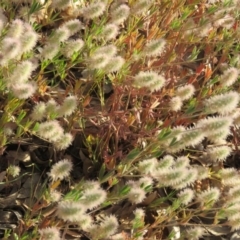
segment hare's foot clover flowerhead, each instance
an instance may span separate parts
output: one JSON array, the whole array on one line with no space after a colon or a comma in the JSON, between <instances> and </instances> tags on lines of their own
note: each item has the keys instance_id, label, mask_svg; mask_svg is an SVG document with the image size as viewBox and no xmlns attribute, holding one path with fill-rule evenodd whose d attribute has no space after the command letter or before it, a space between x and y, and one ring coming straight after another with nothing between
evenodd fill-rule
<instances>
[{"instance_id":1,"label":"hare's foot clover flowerhead","mask_svg":"<svg viewBox=\"0 0 240 240\"><path fill-rule=\"evenodd\" d=\"M71 144L73 140L73 136L69 133L63 133L65 134L61 134L59 139L58 140L54 142L54 147L55 145L56 149L61 150L63 150L69 147Z\"/></svg>"},{"instance_id":2,"label":"hare's foot clover flowerhead","mask_svg":"<svg viewBox=\"0 0 240 240\"><path fill-rule=\"evenodd\" d=\"M58 116L68 116L72 114L76 108L77 106L77 98L74 96L70 96L66 98L65 97L63 104L59 107L58 112L59 112Z\"/></svg>"},{"instance_id":3,"label":"hare's foot clover flowerhead","mask_svg":"<svg viewBox=\"0 0 240 240\"><path fill-rule=\"evenodd\" d=\"M25 82L27 83L11 84L9 87L12 92L16 98L22 99L26 99L30 97L36 92L37 88L37 86L35 82Z\"/></svg>"},{"instance_id":4,"label":"hare's foot clover flowerhead","mask_svg":"<svg viewBox=\"0 0 240 240\"><path fill-rule=\"evenodd\" d=\"M102 1L97 1L99 2L94 2L90 4L89 5L89 6L82 8L81 11L84 17L88 19L93 19L102 15L104 12L106 8L106 4Z\"/></svg>"},{"instance_id":5,"label":"hare's foot clover flowerhead","mask_svg":"<svg viewBox=\"0 0 240 240\"><path fill-rule=\"evenodd\" d=\"M152 91L156 91L161 89L164 85L166 81L164 77L160 75L153 71L149 71L145 72L141 71L134 77L134 86L141 88L142 87L146 87L150 89Z\"/></svg>"},{"instance_id":6,"label":"hare's foot clover flowerhead","mask_svg":"<svg viewBox=\"0 0 240 240\"><path fill-rule=\"evenodd\" d=\"M135 204L141 203L145 198L146 193L141 187L135 186L131 186L131 188L127 196L130 201Z\"/></svg>"},{"instance_id":7,"label":"hare's foot clover flowerhead","mask_svg":"<svg viewBox=\"0 0 240 240\"><path fill-rule=\"evenodd\" d=\"M40 235L40 239L43 240L59 240L61 239L60 234L59 228L58 230L56 227L46 227L48 228L44 228L39 230L38 231Z\"/></svg>"},{"instance_id":8,"label":"hare's foot clover flowerhead","mask_svg":"<svg viewBox=\"0 0 240 240\"><path fill-rule=\"evenodd\" d=\"M21 170L19 166L10 165L7 169L7 173L13 177L15 177L19 176Z\"/></svg>"},{"instance_id":9,"label":"hare's foot clover flowerhead","mask_svg":"<svg viewBox=\"0 0 240 240\"><path fill-rule=\"evenodd\" d=\"M81 221L82 217L82 214L84 214L86 210L86 208L83 204L79 202L67 201L62 201L58 203L57 209L57 213L58 217L64 220L64 221L77 222Z\"/></svg>"},{"instance_id":10,"label":"hare's foot clover flowerhead","mask_svg":"<svg viewBox=\"0 0 240 240\"><path fill-rule=\"evenodd\" d=\"M60 125L58 121L54 120L50 120L52 121L47 121L39 124L38 131L37 129L37 134L41 137L53 142L55 142L61 138L63 134L63 129Z\"/></svg>"},{"instance_id":11,"label":"hare's foot clover flowerhead","mask_svg":"<svg viewBox=\"0 0 240 240\"><path fill-rule=\"evenodd\" d=\"M220 146L216 147L208 148L207 151L209 158L214 162L222 161L226 160L227 157L231 154L232 150L230 147L226 146Z\"/></svg>"},{"instance_id":12,"label":"hare's foot clover flowerhead","mask_svg":"<svg viewBox=\"0 0 240 240\"><path fill-rule=\"evenodd\" d=\"M239 102L239 93L234 91L229 91L229 92L211 97L209 99L205 100L204 104L206 109L206 112L211 113L215 113L226 114L232 112L237 106Z\"/></svg>"},{"instance_id":13,"label":"hare's foot clover flowerhead","mask_svg":"<svg viewBox=\"0 0 240 240\"><path fill-rule=\"evenodd\" d=\"M73 168L73 165L71 161L66 159L64 159L56 163L52 166L51 170L48 174L52 180L53 181L66 179L70 174Z\"/></svg>"},{"instance_id":14,"label":"hare's foot clover flowerhead","mask_svg":"<svg viewBox=\"0 0 240 240\"><path fill-rule=\"evenodd\" d=\"M117 25L118 25L124 22L128 17L130 13L130 8L125 4L121 4L121 5L114 9L110 12L111 16L111 23L113 23Z\"/></svg>"},{"instance_id":15,"label":"hare's foot clover flowerhead","mask_svg":"<svg viewBox=\"0 0 240 240\"><path fill-rule=\"evenodd\" d=\"M143 49L143 54L147 56L160 56L163 52L165 48L166 42L165 40L161 38L161 39L152 40L146 44L144 51Z\"/></svg>"},{"instance_id":16,"label":"hare's foot clover flowerhead","mask_svg":"<svg viewBox=\"0 0 240 240\"><path fill-rule=\"evenodd\" d=\"M87 209L91 210L97 207L103 203L106 199L107 195L106 191L100 188L98 189L86 189L83 194L83 198L79 200Z\"/></svg>"},{"instance_id":17,"label":"hare's foot clover flowerhead","mask_svg":"<svg viewBox=\"0 0 240 240\"><path fill-rule=\"evenodd\" d=\"M217 201L219 200L220 195L220 191L217 187L213 187L211 188L203 191L197 195L197 199L201 204L202 205L210 205L208 204L212 205Z\"/></svg>"},{"instance_id":18,"label":"hare's foot clover flowerhead","mask_svg":"<svg viewBox=\"0 0 240 240\"><path fill-rule=\"evenodd\" d=\"M237 68L231 67L229 68L223 72L223 74L219 77L219 81L223 87L228 87L232 85L237 81L239 74L239 70Z\"/></svg>"},{"instance_id":19,"label":"hare's foot clover flowerhead","mask_svg":"<svg viewBox=\"0 0 240 240\"><path fill-rule=\"evenodd\" d=\"M195 91L195 89L193 85L192 84L188 84L186 85L185 85L181 87L177 88L176 93L175 91L176 96L180 97L182 101L190 99L193 95Z\"/></svg>"},{"instance_id":20,"label":"hare's foot clover flowerhead","mask_svg":"<svg viewBox=\"0 0 240 240\"><path fill-rule=\"evenodd\" d=\"M178 197L180 201L183 205L187 205L188 204L193 200L194 196L195 195L193 190L189 188L187 188L185 189L180 192L179 191Z\"/></svg>"}]
</instances>

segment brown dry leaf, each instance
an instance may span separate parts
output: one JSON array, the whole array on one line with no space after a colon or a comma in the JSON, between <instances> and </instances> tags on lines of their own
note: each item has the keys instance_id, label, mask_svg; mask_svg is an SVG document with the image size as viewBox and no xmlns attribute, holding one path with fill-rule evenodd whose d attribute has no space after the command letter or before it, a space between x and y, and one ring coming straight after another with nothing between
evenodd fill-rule
<instances>
[{"instance_id":1,"label":"brown dry leaf","mask_svg":"<svg viewBox=\"0 0 240 240\"><path fill-rule=\"evenodd\" d=\"M0 174L0 182L4 182L3 181L6 175L6 171L2 171Z\"/></svg>"},{"instance_id":2,"label":"brown dry leaf","mask_svg":"<svg viewBox=\"0 0 240 240\"><path fill-rule=\"evenodd\" d=\"M155 191L153 192L146 197L142 203L142 204L147 206L157 198L157 192Z\"/></svg>"},{"instance_id":3,"label":"brown dry leaf","mask_svg":"<svg viewBox=\"0 0 240 240\"><path fill-rule=\"evenodd\" d=\"M6 197L2 198L0 198L0 208L4 208L14 205L16 205L16 200L18 193L16 192Z\"/></svg>"}]
</instances>

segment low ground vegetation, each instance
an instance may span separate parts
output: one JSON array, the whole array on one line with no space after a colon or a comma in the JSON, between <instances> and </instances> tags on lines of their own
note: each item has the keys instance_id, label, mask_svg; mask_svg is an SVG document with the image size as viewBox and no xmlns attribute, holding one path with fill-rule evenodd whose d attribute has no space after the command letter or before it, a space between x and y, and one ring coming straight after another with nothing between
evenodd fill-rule
<instances>
[{"instance_id":1,"label":"low ground vegetation","mask_svg":"<svg viewBox=\"0 0 240 240\"><path fill-rule=\"evenodd\" d=\"M239 127L240 123L239 92L240 44L240 5L238 0L112 0L97 1L77 0L1 0L0 5L0 210L0 233L2 239L39 239L46 240L55 239L108 240L213 239L218 235L231 240L240 225Z\"/></svg>"}]
</instances>

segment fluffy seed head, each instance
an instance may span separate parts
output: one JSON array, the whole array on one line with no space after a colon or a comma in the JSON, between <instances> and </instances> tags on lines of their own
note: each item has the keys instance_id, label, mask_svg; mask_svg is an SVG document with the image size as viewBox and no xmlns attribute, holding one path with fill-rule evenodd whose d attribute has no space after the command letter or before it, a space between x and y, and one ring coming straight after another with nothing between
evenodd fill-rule
<instances>
[{"instance_id":1,"label":"fluffy seed head","mask_svg":"<svg viewBox=\"0 0 240 240\"><path fill-rule=\"evenodd\" d=\"M73 165L71 161L67 159L64 159L56 163L51 167L51 172L50 170L49 175L53 182L59 179L62 180L68 177L73 168Z\"/></svg>"},{"instance_id":2,"label":"fluffy seed head","mask_svg":"<svg viewBox=\"0 0 240 240\"><path fill-rule=\"evenodd\" d=\"M31 118L36 121L40 121L43 120L43 119L46 115L45 116L46 112L46 104L44 102L40 102L35 105L31 115Z\"/></svg>"},{"instance_id":3,"label":"fluffy seed head","mask_svg":"<svg viewBox=\"0 0 240 240\"><path fill-rule=\"evenodd\" d=\"M172 166L174 163L174 159L171 155L167 155L165 156L161 159L160 160L157 165L156 168L157 169L167 169L171 167L172 167Z\"/></svg>"},{"instance_id":4,"label":"fluffy seed head","mask_svg":"<svg viewBox=\"0 0 240 240\"><path fill-rule=\"evenodd\" d=\"M198 180L202 180L208 178L210 176L209 173L209 169L206 167L204 167L200 165L192 165L192 167L196 169L198 171L197 178Z\"/></svg>"},{"instance_id":5,"label":"fluffy seed head","mask_svg":"<svg viewBox=\"0 0 240 240\"><path fill-rule=\"evenodd\" d=\"M189 158L186 156L180 156L182 157L178 157L175 162L173 166L174 168L179 169L183 169L189 166Z\"/></svg>"},{"instance_id":6,"label":"fluffy seed head","mask_svg":"<svg viewBox=\"0 0 240 240\"><path fill-rule=\"evenodd\" d=\"M239 213L234 220L230 220L228 221L228 225L231 226L231 231L233 232L240 229L240 220Z\"/></svg>"},{"instance_id":7,"label":"fluffy seed head","mask_svg":"<svg viewBox=\"0 0 240 240\"><path fill-rule=\"evenodd\" d=\"M150 177L147 176L140 178L137 183L137 185L141 187L141 188L145 190L145 188L151 186L153 183L153 179Z\"/></svg>"},{"instance_id":8,"label":"fluffy seed head","mask_svg":"<svg viewBox=\"0 0 240 240\"><path fill-rule=\"evenodd\" d=\"M32 50L36 44L38 39L38 34L33 30L32 26L26 23L24 25L24 34L22 34L20 38L21 44L21 50L23 53L28 52Z\"/></svg>"},{"instance_id":9,"label":"fluffy seed head","mask_svg":"<svg viewBox=\"0 0 240 240\"><path fill-rule=\"evenodd\" d=\"M171 156L170 155L166 155L164 158L160 159L160 161L155 163L151 172L150 171L151 176L152 176L157 179L160 178L161 178L162 175L166 173L166 171L167 171L171 168L174 163L174 158Z\"/></svg>"},{"instance_id":10,"label":"fluffy seed head","mask_svg":"<svg viewBox=\"0 0 240 240\"><path fill-rule=\"evenodd\" d=\"M150 7L152 2L148 0L139 0L135 2L134 3L131 7L131 11L132 13L137 15L138 14L142 14L146 12Z\"/></svg>"},{"instance_id":11,"label":"fluffy seed head","mask_svg":"<svg viewBox=\"0 0 240 240\"><path fill-rule=\"evenodd\" d=\"M37 86L35 82L25 82L27 83L12 84L10 87L10 89L16 98L22 99L26 99L30 97L34 94L37 89Z\"/></svg>"},{"instance_id":12,"label":"fluffy seed head","mask_svg":"<svg viewBox=\"0 0 240 240\"><path fill-rule=\"evenodd\" d=\"M88 62L88 68L91 69L101 69L103 68L109 63L110 59L109 55L105 53L97 53L99 54L94 54L89 58L87 62Z\"/></svg>"},{"instance_id":13,"label":"fluffy seed head","mask_svg":"<svg viewBox=\"0 0 240 240\"><path fill-rule=\"evenodd\" d=\"M47 121L39 124L39 127L37 131L37 134L41 137L54 142L61 138L63 134L63 130L58 121L54 120L50 120L52 121Z\"/></svg>"},{"instance_id":14,"label":"fluffy seed head","mask_svg":"<svg viewBox=\"0 0 240 240\"><path fill-rule=\"evenodd\" d=\"M70 20L64 23L62 27L66 27L68 30L70 34L70 36L75 34L80 31L83 27L82 23L77 19L72 19L74 20Z\"/></svg>"},{"instance_id":15,"label":"fluffy seed head","mask_svg":"<svg viewBox=\"0 0 240 240\"><path fill-rule=\"evenodd\" d=\"M110 23L108 24L106 24L103 29L100 35L102 37L107 41L113 39L117 36L119 29L119 28L116 24Z\"/></svg>"},{"instance_id":16,"label":"fluffy seed head","mask_svg":"<svg viewBox=\"0 0 240 240\"><path fill-rule=\"evenodd\" d=\"M197 31L193 31L200 37L206 37L213 28L212 24L208 21L208 18L202 25L197 27Z\"/></svg>"},{"instance_id":17,"label":"fluffy seed head","mask_svg":"<svg viewBox=\"0 0 240 240\"><path fill-rule=\"evenodd\" d=\"M207 137L219 132L226 129L229 129L232 123L232 119L226 116L220 116L216 117L211 117L200 120L197 124L197 128L201 129L205 134Z\"/></svg>"},{"instance_id":18,"label":"fluffy seed head","mask_svg":"<svg viewBox=\"0 0 240 240\"><path fill-rule=\"evenodd\" d=\"M149 56L160 56L163 52L165 48L166 42L167 41L161 38L160 39L152 40L146 44L146 45L143 51L144 55Z\"/></svg>"},{"instance_id":19,"label":"fluffy seed head","mask_svg":"<svg viewBox=\"0 0 240 240\"><path fill-rule=\"evenodd\" d=\"M125 235L123 231L122 233L119 233L111 236L111 240L124 240L127 238L123 235Z\"/></svg>"},{"instance_id":20,"label":"fluffy seed head","mask_svg":"<svg viewBox=\"0 0 240 240\"><path fill-rule=\"evenodd\" d=\"M193 190L189 188L187 188L183 190L178 194L179 201L184 205L187 205L193 200L194 196L195 195Z\"/></svg>"},{"instance_id":21,"label":"fluffy seed head","mask_svg":"<svg viewBox=\"0 0 240 240\"><path fill-rule=\"evenodd\" d=\"M64 117L71 115L75 110L77 106L77 98L74 96L70 96L65 98L63 103L60 107L58 111L60 113L57 115L62 116L66 116Z\"/></svg>"},{"instance_id":22,"label":"fluffy seed head","mask_svg":"<svg viewBox=\"0 0 240 240\"><path fill-rule=\"evenodd\" d=\"M219 77L219 81L223 87L228 87L235 83L237 81L239 73L239 70L237 68L231 67L229 68L223 72L223 74Z\"/></svg>"},{"instance_id":23,"label":"fluffy seed head","mask_svg":"<svg viewBox=\"0 0 240 240\"><path fill-rule=\"evenodd\" d=\"M193 85L191 84L190 84L177 88L176 93L175 91L176 96L180 97L182 100L182 101L190 99L193 95L195 91L195 89Z\"/></svg>"},{"instance_id":24,"label":"fluffy seed head","mask_svg":"<svg viewBox=\"0 0 240 240\"><path fill-rule=\"evenodd\" d=\"M58 217L64 220L65 221L75 222L79 222L82 218L82 214L84 214L86 210L85 206L79 202L63 201L62 201L58 203L57 209L57 213Z\"/></svg>"},{"instance_id":25,"label":"fluffy seed head","mask_svg":"<svg viewBox=\"0 0 240 240\"><path fill-rule=\"evenodd\" d=\"M181 143L186 146L195 146L201 142L204 138L204 134L203 134L202 130L200 130L196 128L188 128L190 129L186 129L186 131L182 133L181 138Z\"/></svg>"},{"instance_id":26,"label":"fluffy seed head","mask_svg":"<svg viewBox=\"0 0 240 240\"><path fill-rule=\"evenodd\" d=\"M55 100L51 99L46 103L46 113L47 117L53 118L58 116L59 112L59 106L56 102Z\"/></svg>"},{"instance_id":27,"label":"fluffy seed head","mask_svg":"<svg viewBox=\"0 0 240 240\"><path fill-rule=\"evenodd\" d=\"M54 143L55 148L59 150L63 150L69 147L71 144L73 140L73 136L69 133L63 133L65 134L60 134L60 138L57 139Z\"/></svg>"},{"instance_id":28,"label":"fluffy seed head","mask_svg":"<svg viewBox=\"0 0 240 240\"><path fill-rule=\"evenodd\" d=\"M165 84L165 80L160 74L159 76L156 72L150 71L145 71L147 72L140 71L134 78L134 86L139 87L146 87L153 91L156 90L160 90L163 86Z\"/></svg>"},{"instance_id":29,"label":"fluffy seed head","mask_svg":"<svg viewBox=\"0 0 240 240\"><path fill-rule=\"evenodd\" d=\"M90 190L94 191L95 190L100 189L100 185L99 182L95 181L85 181L83 185L83 190Z\"/></svg>"},{"instance_id":30,"label":"fluffy seed head","mask_svg":"<svg viewBox=\"0 0 240 240\"><path fill-rule=\"evenodd\" d=\"M108 215L110 216L106 216L102 222L99 227L101 231L100 230L101 234L101 238L107 238L114 234L114 232L115 234L118 228L118 221L116 217L112 215Z\"/></svg>"},{"instance_id":31,"label":"fluffy seed head","mask_svg":"<svg viewBox=\"0 0 240 240\"><path fill-rule=\"evenodd\" d=\"M81 228L82 230L87 232L91 227L93 223L93 220L91 216L86 214L82 214L78 222L78 224Z\"/></svg>"},{"instance_id":32,"label":"fluffy seed head","mask_svg":"<svg viewBox=\"0 0 240 240\"><path fill-rule=\"evenodd\" d=\"M226 146L218 146L220 147L215 147L207 149L207 152L210 159L215 162L227 160L225 159L231 154L232 150L230 147Z\"/></svg>"},{"instance_id":33,"label":"fluffy seed head","mask_svg":"<svg viewBox=\"0 0 240 240\"><path fill-rule=\"evenodd\" d=\"M44 60L52 60L58 53L60 48L59 44L55 43L56 44L51 43L49 43L45 45L42 50L41 54L41 58Z\"/></svg>"},{"instance_id":34,"label":"fluffy seed head","mask_svg":"<svg viewBox=\"0 0 240 240\"><path fill-rule=\"evenodd\" d=\"M182 171L186 171L186 176L177 184L172 187L175 189L182 189L192 184L196 181L198 176L197 175L198 173L197 169L193 168L189 168L191 169L185 169Z\"/></svg>"},{"instance_id":35,"label":"fluffy seed head","mask_svg":"<svg viewBox=\"0 0 240 240\"><path fill-rule=\"evenodd\" d=\"M12 83L26 83L27 81L30 77L34 68L33 63L28 60L24 60L26 61L23 61L15 67L15 68L12 73L9 77L9 82Z\"/></svg>"},{"instance_id":36,"label":"fluffy seed head","mask_svg":"<svg viewBox=\"0 0 240 240\"><path fill-rule=\"evenodd\" d=\"M151 174L155 168L157 164L157 159L155 158L150 158L152 159L147 159L139 162L138 166L138 170L142 173L147 174Z\"/></svg>"},{"instance_id":37,"label":"fluffy seed head","mask_svg":"<svg viewBox=\"0 0 240 240\"><path fill-rule=\"evenodd\" d=\"M60 231L55 227L50 227L46 228L38 230L38 231L40 235L40 239L43 240L58 240L62 239L60 237Z\"/></svg>"},{"instance_id":38,"label":"fluffy seed head","mask_svg":"<svg viewBox=\"0 0 240 240\"><path fill-rule=\"evenodd\" d=\"M198 226L190 228L189 228L184 235L187 239L196 240L197 240L203 236L204 234L204 228L200 227L196 227Z\"/></svg>"},{"instance_id":39,"label":"fluffy seed head","mask_svg":"<svg viewBox=\"0 0 240 240\"><path fill-rule=\"evenodd\" d=\"M212 187L207 190L203 191L197 195L197 198L202 205L203 205L207 204L205 205L211 204L211 205L218 200L219 200L220 194L220 192L218 188L214 187Z\"/></svg>"},{"instance_id":40,"label":"fluffy seed head","mask_svg":"<svg viewBox=\"0 0 240 240\"><path fill-rule=\"evenodd\" d=\"M2 56L0 58L0 65L5 65L9 62L8 61L18 56L20 52L21 47L21 43L18 39L6 37L2 40L1 44L2 54Z\"/></svg>"},{"instance_id":41,"label":"fluffy seed head","mask_svg":"<svg viewBox=\"0 0 240 240\"><path fill-rule=\"evenodd\" d=\"M226 141L225 140L230 133L230 128L226 129L228 128L224 129L223 129L211 135L209 135L207 136L208 140L212 142L212 143L219 144L226 144Z\"/></svg>"},{"instance_id":42,"label":"fluffy seed head","mask_svg":"<svg viewBox=\"0 0 240 240\"><path fill-rule=\"evenodd\" d=\"M182 109L181 108L183 104L182 99L180 97L176 96L177 97L173 97L170 101L169 104L170 110L174 111L178 111Z\"/></svg>"},{"instance_id":43,"label":"fluffy seed head","mask_svg":"<svg viewBox=\"0 0 240 240\"><path fill-rule=\"evenodd\" d=\"M90 5L86 7L81 9L81 11L84 17L90 19L91 19L101 16L104 12L106 8L106 4L103 2L99 2L101 1L97 2L89 4Z\"/></svg>"},{"instance_id":44,"label":"fluffy seed head","mask_svg":"<svg viewBox=\"0 0 240 240\"><path fill-rule=\"evenodd\" d=\"M15 177L19 176L21 170L19 166L10 165L7 169L7 173L13 177Z\"/></svg>"},{"instance_id":45,"label":"fluffy seed head","mask_svg":"<svg viewBox=\"0 0 240 240\"><path fill-rule=\"evenodd\" d=\"M65 9L69 6L70 6L71 1L69 0L52 0L52 7L60 10L64 10Z\"/></svg>"},{"instance_id":46,"label":"fluffy seed head","mask_svg":"<svg viewBox=\"0 0 240 240\"><path fill-rule=\"evenodd\" d=\"M145 213L143 209L140 208L136 208L134 212L135 217L139 219L143 219L145 217Z\"/></svg>"},{"instance_id":47,"label":"fluffy seed head","mask_svg":"<svg viewBox=\"0 0 240 240\"><path fill-rule=\"evenodd\" d=\"M80 201L87 209L91 210L97 207L103 203L106 199L107 195L106 191L103 191L105 190L98 188L100 189L93 189L95 190L89 189L85 190L83 196L83 197Z\"/></svg>"},{"instance_id":48,"label":"fluffy seed head","mask_svg":"<svg viewBox=\"0 0 240 240\"><path fill-rule=\"evenodd\" d=\"M15 19L11 24L9 30L7 32L6 36L10 38L19 38L22 34L24 29L22 20L18 19Z\"/></svg>"},{"instance_id":49,"label":"fluffy seed head","mask_svg":"<svg viewBox=\"0 0 240 240\"><path fill-rule=\"evenodd\" d=\"M238 199L240 199L240 188L238 184L237 186L235 186L231 188L230 189L228 193L228 195L229 199L233 201L233 200Z\"/></svg>"},{"instance_id":50,"label":"fluffy seed head","mask_svg":"<svg viewBox=\"0 0 240 240\"><path fill-rule=\"evenodd\" d=\"M216 28L221 26L222 27L229 29L234 25L235 19L229 14L228 13L231 8L224 8L226 9L221 9L215 12L213 16L213 26L216 27Z\"/></svg>"},{"instance_id":51,"label":"fluffy seed head","mask_svg":"<svg viewBox=\"0 0 240 240\"><path fill-rule=\"evenodd\" d=\"M100 47L94 51L93 55L104 54L108 54L109 57L114 57L116 55L117 51L117 47L115 45L111 44L108 45Z\"/></svg>"},{"instance_id":52,"label":"fluffy seed head","mask_svg":"<svg viewBox=\"0 0 240 240\"><path fill-rule=\"evenodd\" d=\"M50 201L53 202L59 202L62 197L62 194L59 192L55 190L51 190L50 193Z\"/></svg>"},{"instance_id":53,"label":"fluffy seed head","mask_svg":"<svg viewBox=\"0 0 240 240\"><path fill-rule=\"evenodd\" d=\"M68 58L71 58L72 57L74 53L79 51L83 48L84 44L84 41L80 39L75 39L77 40L70 40L66 41L64 46L62 47L61 51L64 56Z\"/></svg>"},{"instance_id":54,"label":"fluffy seed head","mask_svg":"<svg viewBox=\"0 0 240 240\"><path fill-rule=\"evenodd\" d=\"M211 97L209 99L205 100L204 104L208 113L215 113L226 114L231 112L237 107L239 100L239 93L233 91L229 91L229 92Z\"/></svg>"},{"instance_id":55,"label":"fluffy seed head","mask_svg":"<svg viewBox=\"0 0 240 240\"><path fill-rule=\"evenodd\" d=\"M224 185L226 186L230 186L230 187L238 185L239 187L240 183L240 178L239 174L235 168L223 168L225 169L221 169L219 173L220 176Z\"/></svg>"},{"instance_id":56,"label":"fluffy seed head","mask_svg":"<svg viewBox=\"0 0 240 240\"><path fill-rule=\"evenodd\" d=\"M61 26L61 27L54 31L52 35L50 36L49 40L49 44L54 44L64 42L70 37L70 33L69 29L65 26Z\"/></svg>"},{"instance_id":57,"label":"fluffy seed head","mask_svg":"<svg viewBox=\"0 0 240 240\"><path fill-rule=\"evenodd\" d=\"M165 186L169 186L174 187L174 186L179 184L183 181L182 180L186 178L186 175L189 173L186 171L182 171L182 169L179 170L177 169L170 168L158 178L159 182Z\"/></svg>"},{"instance_id":58,"label":"fluffy seed head","mask_svg":"<svg viewBox=\"0 0 240 240\"><path fill-rule=\"evenodd\" d=\"M125 21L128 17L130 13L130 8L125 4L123 4L121 5L112 11L111 12L111 22L118 25Z\"/></svg>"},{"instance_id":59,"label":"fluffy seed head","mask_svg":"<svg viewBox=\"0 0 240 240\"><path fill-rule=\"evenodd\" d=\"M136 204L140 203L144 200L145 196L145 192L142 188L138 187L131 187L131 188L128 194L127 195L128 198L131 202Z\"/></svg>"},{"instance_id":60,"label":"fluffy seed head","mask_svg":"<svg viewBox=\"0 0 240 240\"><path fill-rule=\"evenodd\" d=\"M115 56L117 57L113 57L112 60L111 58L104 68L104 71L107 73L115 72L120 70L125 62L124 58L123 58L120 56Z\"/></svg>"}]
</instances>

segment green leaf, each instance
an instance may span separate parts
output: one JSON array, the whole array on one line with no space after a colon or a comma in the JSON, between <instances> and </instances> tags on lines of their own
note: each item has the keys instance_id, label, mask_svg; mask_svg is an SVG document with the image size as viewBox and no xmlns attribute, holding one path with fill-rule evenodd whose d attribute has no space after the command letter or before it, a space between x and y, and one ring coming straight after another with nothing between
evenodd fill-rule
<instances>
[{"instance_id":1,"label":"green leaf","mask_svg":"<svg viewBox=\"0 0 240 240\"><path fill-rule=\"evenodd\" d=\"M32 131L37 132L39 128L39 125L41 125L37 122L36 122L32 130Z\"/></svg>"},{"instance_id":2,"label":"green leaf","mask_svg":"<svg viewBox=\"0 0 240 240\"><path fill-rule=\"evenodd\" d=\"M99 181L101 184L108 181L110 177L111 178L115 173L115 171L113 170L109 172L100 179L99 177Z\"/></svg>"},{"instance_id":3,"label":"green leaf","mask_svg":"<svg viewBox=\"0 0 240 240\"><path fill-rule=\"evenodd\" d=\"M189 61L193 61L196 60L200 52L200 48L199 50L195 45L191 54L188 58L187 60Z\"/></svg>"},{"instance_id":4,"label":"green leaf","mask_svg":"<svg viewBox=\"0 0 240 240\"><path fill-rule=\"evenodd\" d=\"M106 170L106 168L105 164L102 164L101 169L99 171L98 178L101 179L102 179Z\"/></svg>"},{"instance_id":5,"label":"green leaf","mask_svg":"<svg viewBox=\"0 0 240 240\"><path fill-rule=\"evenodd\" d=\"M194 112L195 110L196 105L197 103L196 98L195 98L191 99L191 101L189 103L188 109L186 110L186 114L189 114Z\"/></svg>"},{"instance_id":6,"label":"green leaf","mask_svg":"<svg viewBox=\"0 0 240 240\"><path fill-rule=\"evenodd\" d=\"M130 152L126 157L125 161L126 159L126 163L127 162L135 160L137 156L141 153L141 150L137 148L136 148L131 151Z\"/></svg>"},{"instance_id":7,"label":"green leaf","mask_svg":"<svg viewBox=\"0 0 240 240\"><path fill-rule=\"evenodd\" d=\"M131 187L126 185L127 186L124 186L121 190L120 188L119 194L120 196L124 196L128 194L131 189Z\"/></svg>"},{"instance_id":8,"label":"green leaf","mask_svg":"<svg viewBox=\"0 0 240 240\"><path fill-rule=\"evenodd\" d=\"M34 0L31 4L28 14L30 16L32 14L41 10L47 2L46 1L43 5L38 2L39 1Z\"/></svg>"},{"instance_id":9,"label":"green leaf","mask_svg":"<svg viewBox=\"0 0 240 240\"><path fill-rule=\"evenodd\" d=\"M22 110L21 111L19 114L18 119L17 117L17 122L20 123L22 119L26 116L26 112Z\"/></svg>"},{"instance_id":10,"label":"green leaf","mask_svg":"<svg viewBox=\"0 0 240 240\"><path fill-rule=\"evenodd\" d=\"M69 200L76 201L80 200L82 196L82 191L81 191L74 189L73 190L69 192L65 195L63 199L65 200Z\"/></svg>"},{"instance_id":11,"label":"green leaf","mask_svg":"<svg viewBox=\"0 0 240 240\"><path fill-rule=\"evenodd\" d=\"M160 140L161 141L166 139L171 133L171 129L169 128L164 128L164 130L163 128L157 137L159 141Z\"/></svg>"},{"instance_id":12,"label":"green leaf","mask_svg":"<svg viewBox=\"0 0 240 240\"><path fill-rule=\"evenodd\" d=\"M152 157L159 158L161 155L162 157L162 155L164 151L162 150L156 150L152 152Z\"/></svg>"}]
</instances>

